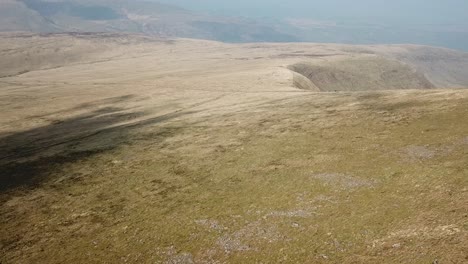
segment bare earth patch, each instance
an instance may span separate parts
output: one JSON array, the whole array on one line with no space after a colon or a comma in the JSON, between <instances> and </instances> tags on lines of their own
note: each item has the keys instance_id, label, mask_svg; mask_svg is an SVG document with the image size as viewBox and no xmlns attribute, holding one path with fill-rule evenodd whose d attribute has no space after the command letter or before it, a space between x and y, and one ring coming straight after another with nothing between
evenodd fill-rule
<instances>
[{"instance_id":1,"label":"bare earth patch","mask_svg":"<svg viewBox=\"0 0 468 264\"><path fill-rule=\"evenodd\" d=\"M425 160L433 158L436 155L436 151L432 150L425 146L408 146L402 150L404 157L406 157L413 161L420 160Z\"/></svg>"},{"instance_id":2,"label":"bare earth patch","mask_svg":"<svg viewBox=\"0 0 468 264\"><path fill-rule=\"evenodd\" d=\"M256 250L254 244L263 242L270 243L285 239L285 236L281 234L275 225L270 223L266 223L263 221L259 220L248 224L244 227L237 231L233 233L222 236L217 240L217 245L227 254L238 251L247 251Z\"/></svg>"},{"instance_id":3,"label":"bare earth patch","mask_svg":"<svg viewBox=\"0 0 468 264\"><path fill-rule=\"evenodd\" d=\"M338 173L322 173L320 174L313 174L310 178L316 179L322 181L328 185L341 187L343 188L350 189L364 187L373 187L375 183L371 181L358 178L349 175Z\"/></svg>"}]
</instances>

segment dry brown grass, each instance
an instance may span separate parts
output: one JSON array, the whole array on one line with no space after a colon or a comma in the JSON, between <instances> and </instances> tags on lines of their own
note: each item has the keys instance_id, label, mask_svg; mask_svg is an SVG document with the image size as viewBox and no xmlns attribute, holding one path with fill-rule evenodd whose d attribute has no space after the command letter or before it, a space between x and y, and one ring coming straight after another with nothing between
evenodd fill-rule
<instances>
[{"instance_id":1,"label":"dry brown grass","mask_svg":"<svg viewBox=\"0 0 468 264\"><path fill-rule=\"evenodd\" d=\"M65 66L0 79L1 134L0 259L2 263L273 263L432 263L462 263L468 260L468 203L467 138L468 92L464 90L440 90L322 93L299 90L293 86L293 74L285 67L306 58L274 56L308 48L313 53L320 53L325 48L307 44L281 45L229 45L180 39L173 44L153 44L144 57L127 52L123 59Z\"/></svg>"}]
</instances>

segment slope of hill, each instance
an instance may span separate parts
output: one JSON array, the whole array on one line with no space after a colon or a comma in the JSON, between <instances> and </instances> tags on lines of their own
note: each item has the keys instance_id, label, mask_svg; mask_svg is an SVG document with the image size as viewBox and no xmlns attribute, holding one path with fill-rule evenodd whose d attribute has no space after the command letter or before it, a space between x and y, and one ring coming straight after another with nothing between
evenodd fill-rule
<instances>
[{"instance_id":1,"label":"slope of hill","mask_svg":"<svg viewBox=\"0 0 468 264\"><path fill-rule=\"evenodd\" d=\"M303 76L295 78L301 78L305 77L322 91L345 91L368 90L422 89L428 89L436 87L428 81L423 75L413 70L408 66L404 65L398 61L394 61L373 55L368 56L360 56L356 58L350 58L338 59L327 62L320 61L313 63L300 63L289 66L291 70ZM297 86L306 90L309 83L304 87L300 84Z\"/></svg>"},{"instance_id":2,"label":"slope of hill","mask_svg":"<svg viewBox=\"0 0 468 264\"><path fill-rule=\"evenodd\" d=\"M141 56L145 55L142 48L147 48L149 43L154 43L159 42L166 43L171 41L157 38L152 38L141 35L128 35L116 33L46 33L42 34L20 33L2 33L0 36L0 56L3 58L0 61L0 77L11 76L25 73L31 71L58 68L62 66L87 63L96 63L111 60L116 60L122 57L126 57L127 48L131 45L133 52L142 52Z\"/></svg>"},{"instance_id":3,"label":"slope of hill","mask_svg":"<svg viewBox=\"0 0 468 264\"><path fill-rule=\"evenodd\" d=\"M255 61L273 63L277 61L284 67L294 71L294 81L298 87L311 90L332 91L407 89L448 88L463 88L468 86L468 53L446 49L413 45L396 45L366 46L309 44L305 43L235 45L200 41L193 44L199 47L201 42L215 49L218 54L235 52L224 58L247 64L251 63L252 57L243 58L245 52L256 54ZM31 71L48 69L79 64L97 63L112 60L127 59L133 56L143 57L152 53L151 46L163 43L173 48L174 54L193 56L173 43L185 43L180 39L157 38L143 35L131 35L119 33L56 33L52 34L4 33L0 35L0 54L3 58L0 62L0 77L13 76Z\"/></svg>"},{"instance_id":4,"label":"slope of hill","mask_svg":"<svg viewBox=\"0 0 468 264\"><path fill-rule=\"evenodd\" d=\"M13 65L20 72L27 68L30 72L0 78L0 263L251 263L465 263L467 258L468 171L466 166L468 150L468 90L398 90L372 91L372 86L396 88L419 83L422 73L438 80L437 70L415 73L414 67L431 68L431 60L409 60L405 66L396 57L437 57L443 50L424 47L388 46L360 47L345 45L293 44L225 44L217 42L185 39L165 40L115 34L50 34L1 37L1 63ZM298 64L322 66L325 78L310 78L323 87L335 87L326 78L333 75L350 78L354 91L361 86L369 91L347 92L321 92L299 89L294 86L294 74L287 66ZM461 80L454 70L444 73ZM403 75L408 81L396 80ZM369 78L368 83L358 77Z\"/></svg>"},{"instance_id":5,"label":"slope of hill","mask_svg":"<svg viewBox=\"0 0 468 264\"><path fill-rule=\"evenodd\" d=\"M436 49L428 46L404 45L398 48L378 48L374 51L378 54L388 58L394 58L413 67L417 71L425 73L425 76L434 84L439 87L458 88L465 87L468 80L468 53L464 52L460 52L453 50L441 48Z\"/></svg>"},{"instance_id":6,"label":"slope of hill","mask_svg":"<svg viewBox=\"0 0 468 264\"><path fill-rule=\"evenodd\" d=\"M54 32L60 29L51 21L42 16L34 10L27 7L23 2L15 0L0 0L0 32L19 31L42 32Z\"/></svg>"}]
</instances>

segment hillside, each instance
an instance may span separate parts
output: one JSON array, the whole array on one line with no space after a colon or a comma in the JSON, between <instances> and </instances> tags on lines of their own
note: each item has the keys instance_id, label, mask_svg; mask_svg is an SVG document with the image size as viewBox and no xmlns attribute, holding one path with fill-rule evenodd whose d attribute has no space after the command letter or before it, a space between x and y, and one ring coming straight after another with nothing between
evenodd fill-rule
<instances>
[{"instance_id":1,"label":"hillside","mask_svg":"<svg viewBox=\"0 0 468 264\"><path fill-rule=\"evenodd\" d=\"M441 48L412 45L386 45L360 46L329 44L290 43L286 44L244 44L239 46L207 41L194 42L189 40L187 43L194 43L195 47L207 45L207 49L213 49L217 56L212 57L215 61L224 59L242 65L261 68L267 63L291 70L294 81L299 88L325 91L336 91L446 88L463 88L468 86L468 53ZM142 35L131 35L119 33L51 33L42 35L26 33L2 33L0 37L0 54L3 58L0 62L0 77L12 76L32 71L59 68L63 66L82 65L144 57L153 53L151 47L163 43L168 46L173 54L192 56L193 47L188 46L187 51L182 49L184 41L168 38L159 38Z\"/></svg>"},{"instance_id":2,"label":"hillside","mask_svg":"<svg viewBox=\"0 0 468 264\"><path fill-rule=\"evenodd\" d=\"M298 88L306 89L312 84L321 91L345 91L368 90L386 90L409 89L430 89L435 87L423 75L413 70L408 66L398 62L372 55L370 56L361 56L357 58L351 58L337 59L327 62L320 61L313 63L299 63L290 66L290 69L300 75L296 77L301 80L305 78L312 83L298 84Z\"/></svg>"},{"instance_id":3,"label":"hillside","mask_svg":"<svg viewBox=\"0 0 468 264\"><path fill-rule=\"evenodd\" d=\"M465 263L468 250L468 173L466 162L468 151L468 89L449 89L465 85L463 69L465 53L421 46L360 46L304 43L286 44L233 44L191 39L164 39L139 35L66 33L62 34L1 34L0 123L0 263L385 263ZM442 63L437 59L447 53L454 54ZM300 83L309 85L298 87L298 76L302 76Z\"/></svg>"},{"instance_id":4,"label":"hillside","mask_svg":"<svg viewBox=\"0 0 468 264\"><path fill-rule=\"evenodd\" d=\"M95 63L118 59L124 57L129 47L135 52L143 52L139 56L144 55L143 47L149 48L147 44L163 42L171 42L168 40L146 37L142 35L128 35L116 33L45 33L40 35L28 33L4 33L0 35L0 56L3 58L0 61L0 77L11 76L25 73L31 71L58 68L62 66L77 64Z\"/></svg>"},{"instance_id":5,"label":"hillside","mask_svg":"<svg viewBox=\"0 0 468 264\"><path fill-rule=\"evenodd\" d=\"M2 0L0 3L0 32L19 31L42 32L54 32L59 30L56 25L49 21L33 10L29 8L22 2L15 0Z\"/></svg>"}]
</instances>

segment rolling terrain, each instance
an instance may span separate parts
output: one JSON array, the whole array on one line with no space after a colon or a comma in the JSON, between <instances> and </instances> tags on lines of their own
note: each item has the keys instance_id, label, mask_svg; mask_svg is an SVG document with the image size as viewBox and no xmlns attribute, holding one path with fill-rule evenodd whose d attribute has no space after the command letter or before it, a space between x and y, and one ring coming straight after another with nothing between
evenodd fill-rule
<instances>
[{"instance_id":1,"label":"rolling terrain","mask_svg":"<svg viewBox=\"0 0 468 264\"><path fill-rule=\"evenodd\" d=\"M301 43L275 44L228 44L211 41L178 38L172 39L116 33L58 33L54 34L8 33L0 37L0 263L330 263L463 263L468 261L468 159L468 89L468 57L466 53L446 49L412 45L355 46L351 45Z\"/></svg>"}]
</instances>

